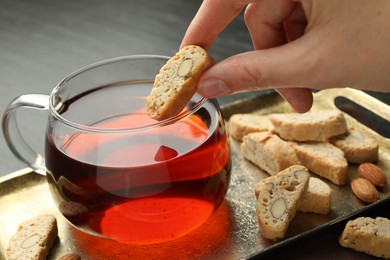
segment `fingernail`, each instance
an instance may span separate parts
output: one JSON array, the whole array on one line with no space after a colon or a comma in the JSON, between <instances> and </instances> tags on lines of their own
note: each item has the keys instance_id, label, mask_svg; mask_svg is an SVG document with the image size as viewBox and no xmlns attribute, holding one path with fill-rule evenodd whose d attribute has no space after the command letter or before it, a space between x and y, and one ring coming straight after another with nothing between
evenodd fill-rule
<instances>
[{"instance_id":1,"label":"fingernail","mask_svg":"<svg viewBox=\"0 0 390 260\"><path fill-rule=\"evenodd\" d=\"M199 86L198 87L198 92L203 96L208 98L212 98L229 94L231 91L230 87L223 81L218 79L208 79L206 80L201 82Z\"/></svg>"}]
</instances>

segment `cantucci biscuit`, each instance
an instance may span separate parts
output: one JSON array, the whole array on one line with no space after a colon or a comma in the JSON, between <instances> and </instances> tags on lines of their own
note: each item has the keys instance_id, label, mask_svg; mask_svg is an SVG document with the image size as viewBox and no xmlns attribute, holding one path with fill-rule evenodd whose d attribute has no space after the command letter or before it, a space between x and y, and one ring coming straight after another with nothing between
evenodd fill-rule
<instances>
[{"instance_id":1,"label":"cantucci biscuit","mask_svg":"<svg viewBox=\"0 0 390 260\"><path fill-rule=\"evenodd\" d=\"M330 213L331 207L331 195L332 191L329 185L323 181L317 178L310 177L308 187L301 200L298 206L297 210L301 212L308 212L320 214L324 214L325 215Z\"/></svg>"},{"instance_id":2,"label":"cantucci biscuit","mask_svg":"<svg viewBox=\"0 0 390 260\"><path fill-rule=\"evenodd\" d=\"M256 212L261 233L266 238L272 240L277 240L283 238L286 232L290 222L295 216L297 206L307 188L309 181L309 174L307 169L302 166L296 165L288 168L282 171L277 174L261 180L258 184L258 197L256 205Z\"/></svg>"},{"instance_id":3,"label":"cantucci biscuit","mask_svg":"<svg viewBox=\"0 0 390 260\"><path fill-rule=\"evenodd\" d=\"M241 145L241 150L243 157L250 161L260 168L266 172L271 175L275 174L293 165L297 165L301 164L298 158L295 153L294 149L285 141L281 139L276 135L269 132L255 132L244 136L243 141Z\"/></svg>"},{"instance_id":4,"label":"cantucci biscuit","mask_svg":"<svg viewBox=\"0 0 390 260\"><path fill-rule=\"evenodd\" d=\"M44 215L40 215L32 219L28 220L24 222L19 226L17 231L10 240L6 253L9 260L31 259L32 260L45 260L50 250L54 243L58 233L57 222L55 217L51 215L46 214Z\"/></svg>"},{"instance_id":5,"label":"cantucci biscuit","mask_svg":"<svg viewBox=\"0 0 390 260\"><path fill-rule=\"evenodd\" d=\"M183 48L162 67L158 75L156 75L151 92L146 100L147 113L153 118L157 120L163 120L174 116L180 113L196 92L196 86L199 78L205 70L215 63L215 62L207 53L203 48L195 45L190 45Z\"/></svg>"},{"instance_id":6,"label":"cantucci biscuit","mask_svg":"<svg viewBox=\"0 0 390 260\"><path fill-rule=\"evenodd\" d=\"M302 165L306 167L312 172L324 178L325 178L338 185L342 185L346 183L348 179L347 171L348 169L348 163L344 155L343 151L331 144L326 142L308 142L304 143L290 142L290 144L294 149L296 154L300 161Z\"/></svg>"},{"instance_id":7,"label":"cantucci biscuit","mask_svg":"<svg viewBox=\"0 0 390 260\"><path fill-rule=\"evenodd\" d=\"M353 249L357 251L363 252L367 254L388 259L390 259L390 220L386 218L380 217L375 218L375 219L367 217L360 217L356 219L348 221L339 239L339 244L344 247Z\"/></svg>"},{"instance_id":8,"label":"cantucci biscuit","mask_svg":"<svg viewBox=\"0 0 390 260\"><path fill-rule=\"evenodd\" d=\"M270 120L269 120L268 116L264 115L248 114L235 114L230 117L229 123L229 132L232 138L239 141L242 141L242 138L246 135L253 132L272 131L274 127Z\"/></svg>"},{"instance_id":9,"label":"cantucci biscuit","mask_svg":"<svg viewBox=\"0 0 390 260\"><path fill-rule=\"evenodd\" d=\"M307 189L304 193L297 207L297 211L303 212L307 212L321 214L329 214L331 207L331 189L328 184L318 178L310 177L309 182ZM262 183L258 182L255 186L255 195L257 199L261 189Z\"/></svg>"},{"instance_id":10,"label":"cantucci biscuit","mask_svg":"<svg viewBox=\"0 0 390 260\"><path fill-rule=\"evenodd\" d=\"M324 110L317 112L310 112L302 114L298 113L291 113L271 114L269 117L274 126L276 132L283 140L298 141L326 141L331 137L346 133L347 131L347 125L343 114L337 110Z\"/></svg>"},{"instance_id":11,"label":"cantucci biscuit","mask_svg":"<svg viewBox=\"0 0 390 260\"><path fill-rule=\"evenodd\" d=\"M343 151L348 162L355 163L374 162L378 160L378 154L379 146L377 142L372 138L365 134L354 129L350 129L347 134L340 136L335 137L330 139L330 142Z\"/></svg>"}]
</instances>

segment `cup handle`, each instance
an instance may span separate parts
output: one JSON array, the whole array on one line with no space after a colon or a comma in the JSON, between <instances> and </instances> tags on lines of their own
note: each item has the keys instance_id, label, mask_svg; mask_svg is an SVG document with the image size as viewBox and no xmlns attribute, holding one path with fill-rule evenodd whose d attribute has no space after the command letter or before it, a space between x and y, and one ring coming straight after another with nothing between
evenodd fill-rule
<instances>
[{"instance_id":1,"label":"cup handle","mask_svg":"<svg viewBox=\"0 0 390 260\"><path fill-rule=\"evenodd\" d=\"M49 110L49 98L50 96L42 94L28 94L20 96L15 99L7 106L2 119L2 128L4 137L6 142L8 146L12 152L17 158L25 163L36 172L45 176L46 172L45 161L43 156L39 154L31 148L22 136L17 123L16 116L16 111L20 108L30 108L42 110Z\"/></svg>"}]
</instances>

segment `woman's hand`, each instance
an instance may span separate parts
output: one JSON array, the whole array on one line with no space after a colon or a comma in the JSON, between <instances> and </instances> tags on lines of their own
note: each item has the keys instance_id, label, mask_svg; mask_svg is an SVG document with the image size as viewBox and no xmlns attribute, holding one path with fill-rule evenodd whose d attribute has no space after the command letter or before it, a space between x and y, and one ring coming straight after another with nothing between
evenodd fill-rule
<instances>
[{"instance_id":1,"label":"woman's hand","mask_svg":"<svg viewBox=\"0 0 390 260\"><path fill-rule=\"evenodd\" d=\"M255 50L230 57L216 64L204 73L198 82L198 90L203 96L211 98L244 91L274 88L299 112L304 112L310 109L312 102L311 88L321 89L339 87L348 87L378 91L390 91L390 1L386 0L369 1L365 0L319 0L315 1L271 0L205 0L188 28L181 45L196 44L209 49L223 29L245 8L244 18L252 39Z\"/></svg>"}]
</instances>

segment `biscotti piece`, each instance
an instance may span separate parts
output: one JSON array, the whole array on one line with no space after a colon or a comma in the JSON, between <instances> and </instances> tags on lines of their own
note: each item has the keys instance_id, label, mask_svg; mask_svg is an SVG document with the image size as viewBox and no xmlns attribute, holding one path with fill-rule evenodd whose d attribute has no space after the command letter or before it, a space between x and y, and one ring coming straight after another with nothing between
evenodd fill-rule
<instances>
[{"instance_id":1,"label":"biscotti piece","mask_svg":"<svg viewBox=\"0 0 390 260\"><path fill-rule=\"evenodd\" d=\"M158 75L156 75L152 90L146 101L147 111L150 116L157 120L163 120L174 116L180 113L196 92L196 86L199 78L205 70L215 63L215 62L207 53L203 48L194 45L190 45L183 48L162 67Z\"/></svg>"},{"instance_id":2,"label":"biscotti piece","mask_svg":"<svg viewBox=\"0 0 390 260\"><path fill-rule=\"evenodd\" d=\"M57 222L55 216L44 214L46 215L40 215L32 219L28 220L24 222L19 226L17 231L10 240L6 253L9 260L18 260L22 259L41 260L45 259L54 243L58 233Z\"/></svg>"},{"instance_id":3,"label":"biscotti piece","mask_svg":"<svg viewBox=\"0 0 390 260\"><path fill-rule=\"evenodd\" d=\"M308 187L302 198L301 202L298 205L297 210L301 212L308 212L320 214L325 214L323 215L329 214L331 207L331 193L332 191L328 184L318 178L310 177Z\"/></svg>"},{"instance_id":4,"label":"biscotti piece","mask_svg":"<svg viewBox=\"0 0 390 260\"><path fill-rule=\"evenodd\" d=\"M357 251L366 253L377 257L381 257L386 259L390 259L390 220L386 218L380 217L375 218L375 219L367 217L360 217L354 220L350 220L347 224L339 239L339 244L344 247L353 249Z\"/></svg>"},{"instance_id":5,"label":"biscotti piece","mask_svg":"<svg viewBox=\"0 0 390 260\"><path fill-rule=\"evenodd\" d=\"M300 162L296 155L294 150L290 146L287 142L279 138L278 136L268 132L258 132L254 133L251 133L245 136L241 145L241 150L243 157L250 161L266 172L271 175L275 174L285 169L290 166L295 165L299 165Z\"/></svg>"},{"instance_id":6,"label":"biscotti piece","mask_svg":"<svg viewBox=\"0 0 390 260\"><path fill-rule=\"evenodd\" d=\"M297 206L307 188L309 180L309 174L307 169L302 166L296 165L288 168L282 171L277 174L261 180L258 184L259 191L256 206L256 212L261 233L266 238L272 240L277 240L283 238L291 220L295 217Z\"/></svg>"},{"instance_id":7,"label":"biscotti piece","mask_svg":"<svg viewBox=\"0 0 390 260\"><path fill-rule=\"evenodd\" d=\"M248 114L235 114L230 117L229 123L229 132L232 138L241 142L243 137L248 134L254 132L272 131L274 127L270 120L269 120L268 116L264 115Z\"/></svg>"},{"instance_id":8,"label":"biscotti piece","mask_svg":"<svg viewBox=\"0 0 390 260\"><path fill-rule=\"evenodd\" d=\"M269 117L274 126L276 132L283 140L298 141L326 141L331 137L346 133L347 131L347 125L343 114L337 110L324 110L317 112L310 112L302 114L298 113L271 114Z\"/></svg>"},{"instance_id":9,"label":"biscotti piece","mask_svg":"<svg viewBox=\"0 0 390 260\"><path fill-rule=\"evenodd\" d=\"M348 167L348 163L344 156L344 153L340 149L329 143L323 142L312 142L302 143L290 142L290 144L294 149L298 158L301 162L303 166L307 167L310 171L324 178L325 178L338 185L342 185L346 183L348 178L347 173Z\"/></svg>"},{"instance_id":10,"label":"biscotti piece","mask_svg":"<svg viewBox=\"0 0 390 260\"><path fill-rule=\"evenodd\" d=\"M372 138L354 129L350 129L348 133L344 135L331 138L330 142L343 151L348 162L355 163L374 162L378 160L378 154L379 146L377 142Z\"/></svg>"},{"instance_id":11,"label":"biscotti piece","mask_svg":"<svg viewBox=\"0 0 390 260\"><path fill-rule=\"evenodd\" d=\"M297 211L304 212L308 212L320 214L329 214L331 207L331 189L328 184L318 178L310 177L309 182L307 189L304 193L302 198L297 207ZM262 182L258 182L255 186L255 193L257 199L262 186Z\"/></svg>"}]
</instances>

